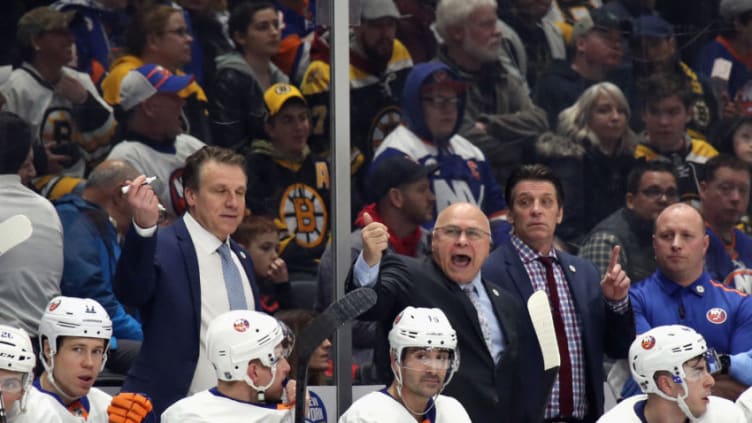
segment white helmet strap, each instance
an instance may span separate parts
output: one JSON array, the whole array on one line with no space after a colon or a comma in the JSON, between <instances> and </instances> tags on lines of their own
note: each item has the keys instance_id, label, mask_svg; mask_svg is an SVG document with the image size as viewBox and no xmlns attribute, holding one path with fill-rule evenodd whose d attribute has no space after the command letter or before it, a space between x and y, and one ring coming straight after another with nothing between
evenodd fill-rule
<instances>
[{"instance_id":1,"label":"white helmet strap","mask_svg":"<svg viewBox=\"0 0 752 423\"><path fill-rule=\"evenodd\" d=\"M271 371L271 377L269 382L264 386L260 386L256 385L254 381L250 378L247 372L243 377L244 381L257 392L257 400L260 402L265 402L265 391L271 387L274 382L276 374L277 368L277 362L270 367Z\"/></svg>"}]
</instances>

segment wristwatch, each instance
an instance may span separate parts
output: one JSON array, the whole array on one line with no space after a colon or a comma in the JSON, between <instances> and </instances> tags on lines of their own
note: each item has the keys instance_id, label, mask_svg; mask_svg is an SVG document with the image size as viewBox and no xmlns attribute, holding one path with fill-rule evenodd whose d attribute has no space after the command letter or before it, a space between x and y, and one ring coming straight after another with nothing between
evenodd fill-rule
<instances>
[{"instance_id":1,"label":"wristwatch","mask_svg":"<svg viewBox=\"0 0 752 423\"><path fill-rule=\"evenodd\" d=\"M719 360L721 365L721 369L720 374L724 375L728 374L730 367L731 363L729 355L725 354L719 354Z\"/></svg>"}]
</instances>

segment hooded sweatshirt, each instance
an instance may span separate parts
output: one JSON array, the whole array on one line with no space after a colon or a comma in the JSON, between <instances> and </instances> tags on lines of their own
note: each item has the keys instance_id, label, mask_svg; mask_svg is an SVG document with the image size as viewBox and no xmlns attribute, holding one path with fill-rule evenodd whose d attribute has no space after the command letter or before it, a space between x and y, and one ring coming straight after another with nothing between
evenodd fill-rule
<instances>
[{"instance_id":1,"label":"hooded sweatshirt","mask_svg":"<svg viewBox=\"0 0 752 423\"><path fill-rule=\"evenodd\" d=\"M424 165L437 163L440 169L430 176L431 187L436 197L435 215L451 204L458 202L467 202L477 205L492 219L504 216L506 212L506 203L503 197L503 193L492 173L481 150L457 133L462 123L465 103L464 95L460 95L457 107L457 120L452 135L447 139L437 139L432 135L424 118L420 101L423 86L436 80L435 73L444 72L449 78L447 82L460 82L459 78L444 64L439 62L417 64L407 77L401 103L403 122L384 141L376 151L374 160L369 169L369 173L377 166L377 162L391 156L399 154L406 155ZM508 236L508 224L501 225L493 224L495 244ZM434 222L430 222L426 227L432 227Z\"/></svg>"}]
</instances>

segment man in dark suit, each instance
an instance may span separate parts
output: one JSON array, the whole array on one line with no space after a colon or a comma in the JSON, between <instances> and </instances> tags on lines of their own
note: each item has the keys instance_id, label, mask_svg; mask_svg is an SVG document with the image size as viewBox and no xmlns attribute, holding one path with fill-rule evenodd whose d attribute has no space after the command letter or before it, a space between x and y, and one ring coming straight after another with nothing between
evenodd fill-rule
<instances>
[{"instance_id":1,"label":"man in dark suit","mask_svg":"<svg viewBox=\"0 0 752 423\"><path fill-rule=\"evenodd\" d=\"M354 265L349 287L370 286L378 292L378 303L363 317L388 327L405 306L441 308L457 332L462 361L458 371L446 389L446 394L459 399L474 422L508 421L513 422L533 422L545 403L546 394L533 399L526 387L529 382L521 379L520 372L533 359L542 366L542 356L527 312L514 296L481 277L480 268L490 251L490 227L488 219L480 209L468 203L455 203L439 213L433 232L432 255L419 259L384 252L388 244L387 228L364 213L365 226L362 231L363 248ZM529 408L519 407L524 404L534 404Z\"/></svg>"},{"instance_id":2,"label":"man in dark suit","mask_svg":"<svg viewBox=\"0 0 752 423\"><path fill-rule=\"evenodd\" d=\"M494 250L484 264L482 272L485 278L496 283L524 303L535 290L545 290L549 297L561 359L560 371L547 404L545 414L546 422L594 422L603 413L604 391L603 352L614 358L625 358L634 336L633 316L628 294L630 281L617 262L619 247L614 248L608 270L602 281L598 271L592 263L555 249L554 232L563 215L563 193L560 182L547 167L540 165L524 165L512 172L506 188L506 197L510 202L509 220L513 227L511 238ZM544 375L538 356L530 356L522 370L524 379L529 385L540 385ZM537 390L547 390L545 386L538 386Z\"/></svg>"},{"instance_id":3,"label":"man in dark suit","mask_svg":"<svg viewBox=\"0 0 752 423\"><path fill-rule=\"evenodd\" d=\"M188 212L172 225L156 229L159 218L158 199L143 175L128 183L128 201L133 211L133 223L126 237L113 284L116 295L125 305L138 308L142 319L144 338L141 350L128 375L122 390L147 393L151 398L157 416L172 403L188 395L215 386L216 377L205 350L207 324L216 316L231 309L260 309L250 256L228 237L236 230L244 215L246 180L244 157L220 147L204 147L187 158L183 176Z\"/></svg>"}]
</instances>

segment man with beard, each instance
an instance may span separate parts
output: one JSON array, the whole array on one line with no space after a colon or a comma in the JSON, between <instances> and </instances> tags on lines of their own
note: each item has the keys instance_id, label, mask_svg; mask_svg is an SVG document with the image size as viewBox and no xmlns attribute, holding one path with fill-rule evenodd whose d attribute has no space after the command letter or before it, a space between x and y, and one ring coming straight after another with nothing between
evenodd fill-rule
<instances>
[{"instance_id":1,"label":"man with beard","mask_svg":"<svg viewBox=\"0 0 752 423\"><path fill-rule=\"evenodd\" d=\"M408 306L397 317L389 334L390 356L391 369L394 375L394 380L391 385L377 392L372 392L355 402L340 419L338 423L367 423L415 421L446 422L459 423L470 422L470 418L461 404L453 398L441 395L443 388L449 383L460 364L456 333L442 311L436 308L417 308Z\"/></svg>"},{"instance_id":2,"label":"man with beard","mask_svg":"<svg viewBox=\"0 0 752 423\"><path fill-rule=\"evenodd\" d=\"M350 73L351 133L350 144L352 149L362 154L362 158L354 166L365 170L372 159L374 150L401 120L399 101L405 79L413 64L409 52L400 41L396 39L397 19L401 16L392 0L370 0L362 3L361 24L355 28L350 45ZM328 51L320 53L312 52L311 63L306 71L301 84L301 90L312 110L312 133L310 144L314 153L327 154L330 149L331 132L329 122L330 69ZM360 173L354 185L355 194L363 189L363 179Z\"/></svg>"},{"instance_id":3,"label":"man with beard","mask_svg":"<svg viewBox=\"0 0 752 423\"><path fill-rule=\"evenodd\" d=\"M687 126L687 132L695 138L706 139L708 129L719 117L718 102L709 81L706 77L697 74L681 60L677 51L675 34L671 25L662 18L656 15L645 15L635 19L633 23L632 36L630 41L633 69L630 80L621 85L629 101L631 110L639 110L641 101L637 87L641 81L652 74L660 72L667 73L677 78L683 78L687 80L696 99L692 107L692 119ZM630 126L634 131L641 132L644 126L639 113L633 113L630 122Z\"/></svg>"},{"instance_id":4,"label":"man with beard","mask_svg":"<svg viewBox=\"0 0 752 423\"><path fill-rule=\"evenodd\" d=\"M526 59L525 64L526 69L521 69L527 80L528 85L533 89L537 80L545 69L549 66L554 59L566 59L566 52L564 39L559 29L548 19L544 19L551 7L552 0L512 0L509 8L499 8L500 17L521 39L525 40L524 47Z\"/></svg>"},{"instance_id":5,"label":"man with beard","mask_svg":"<svg viewBox=\"0 0 752 423\"><path fill-rule=\"evenodd\" d=\"M463 80L468 82L465 112L459 133L481 149L487 158L499 184L503 186L511 167L522 162L526 147L531 145L535 138L547 129L544 112L533 104L520 78L509 73L501 62L502 35L497 19L497 0L443 0L437 5L435 29L442 40L437 59L445 64Z\"/></svg>"}]
</instances>

